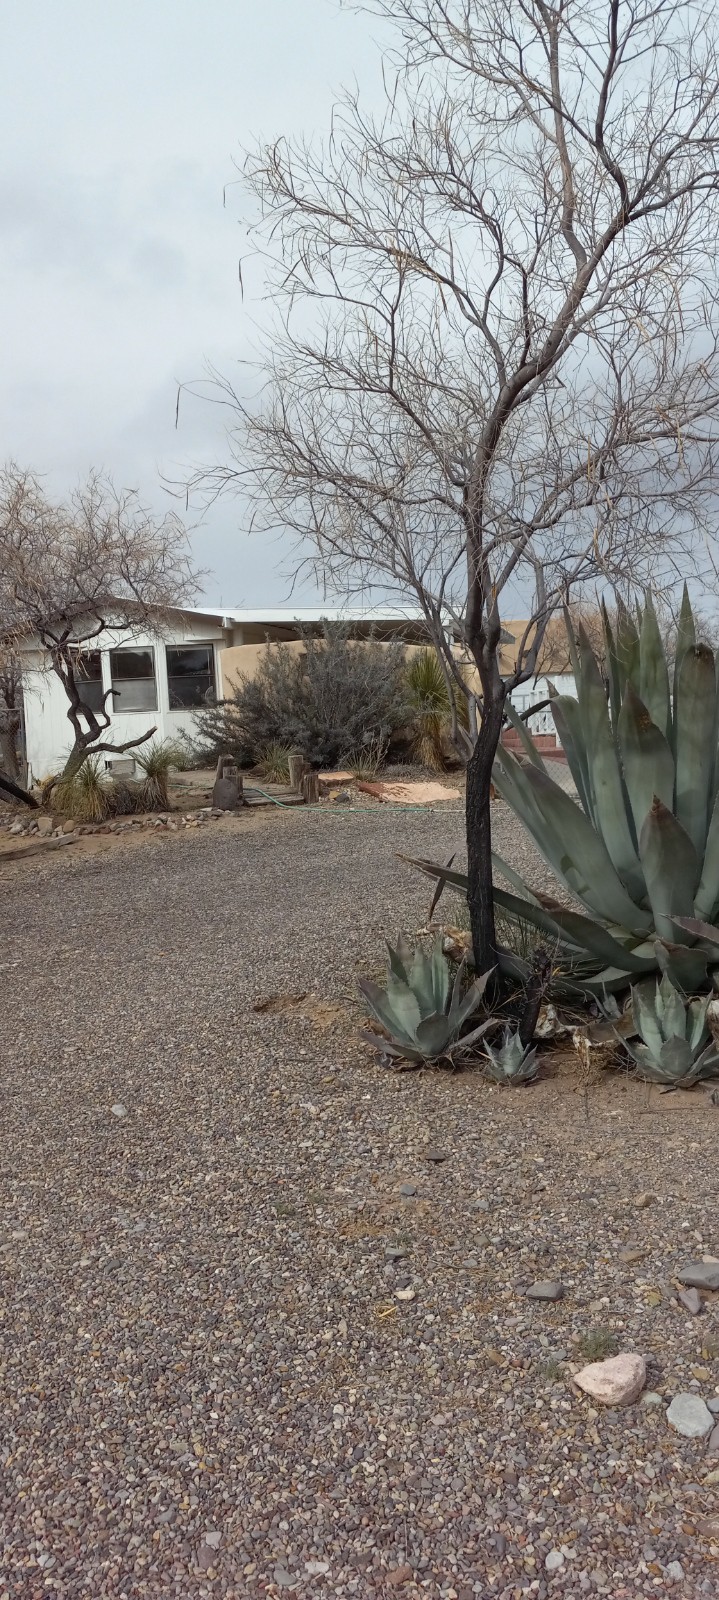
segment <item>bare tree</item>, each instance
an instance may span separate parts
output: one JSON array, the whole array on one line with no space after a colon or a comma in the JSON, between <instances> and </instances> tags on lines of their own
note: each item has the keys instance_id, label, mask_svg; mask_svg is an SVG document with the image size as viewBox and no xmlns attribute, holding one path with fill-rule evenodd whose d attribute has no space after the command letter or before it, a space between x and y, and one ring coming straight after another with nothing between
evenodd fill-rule
<instances>
[{"instance_id":1,"label":"bare tree","mask_svg":"<svg viewBox=\"0 0 719 1600\"><path fill-rule=\"evenodd\" d=\"M192 481L211 495L233 488L252 497L263 525L294 529L327 583L345 591L373 585L415 596L428 621L450 685L464 691L449 636L459 636L481 683L467 736L455 715L454 738L467 746L467 836L471 929L479 969L495 961L489 782L509 693L535 673L548 620L561 602L590 579L605 586L669 585L700 556L718 455L719 349L715 259L719 178L719 70L711 6L691 0L369 0L365 8L396 24L400 41L385 61L386 107L381 117L366 115L356 93L342 98L325 146L281 141L246 158L245 180L260 209L255 225L277 314L262 366L266 378L258 400L249 400L217 372L210 375L213 396L231 407L229 460ZM500 668L501 613L511 606L530 615L513 672L503 679Z\"/></svg>"},{"instance_id":2,"label":"bare tree","mask_svg":"<svg viewBox=\"0 0 719 1600\"><path fill-rule=\"evenodd\" d=\"M66 692L73 741L63 775L72 776L91 752L117 753L138 747L154 730L118 745L103 737L111 723L110 694L104 696L100 710L89 704L82 659L89 648L97 648L109 625L151 626L161 632L165 610L189 600L197 590L185 529L177 516L153 517L132 491L117 491L109 480L95 474L66 502L51 502L36 475L11 465L0 471L0 615L6 654L35 639Z\"/></svg>"}]
</instances>

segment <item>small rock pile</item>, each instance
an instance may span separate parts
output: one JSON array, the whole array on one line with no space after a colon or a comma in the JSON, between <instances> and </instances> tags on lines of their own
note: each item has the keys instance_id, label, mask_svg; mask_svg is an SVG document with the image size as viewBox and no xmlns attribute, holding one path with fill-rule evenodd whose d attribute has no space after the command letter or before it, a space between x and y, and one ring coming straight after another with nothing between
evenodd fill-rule
<instances>
[{"instance_id":1,"label":"small rock pile","mask_svg":"<svg viewBox=\"0 0 719 1600\"><path fill-rule=\"evenodd\" d=\"M80 823L71 818L54 817L42 814L33 816L28 821L12 816L5 820L0 820L0 831L4 831L15 837L57 837L75 833L79 835L98 834L116 834L136 830L154 829L176 831L190 827L200 827L208 822L218 820L227 813L212 807L202 807L198 811L184 814L164 812L155 814L120 818L99 823Z\"/></svg>"}]
</instances>

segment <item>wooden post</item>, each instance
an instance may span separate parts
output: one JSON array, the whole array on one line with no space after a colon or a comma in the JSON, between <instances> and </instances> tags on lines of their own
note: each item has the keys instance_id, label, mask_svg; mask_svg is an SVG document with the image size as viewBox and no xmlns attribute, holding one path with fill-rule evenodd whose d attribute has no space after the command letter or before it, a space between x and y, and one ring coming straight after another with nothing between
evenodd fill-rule
<instances>
[{"instance_id":1,"label":"wooden post","mask_svg":"<svg viewBox=\"0 0 719 1600\"><path fill-rule=\"evenodd\" d=\"M310 770L305 772L302 778L302 793L306 804L317 804L319 801L319 777L316 771Z\"/></svg>"},{"instance_id":2,"label":"wooden post","mask_svg":"<svg viewBox=\"0 0 719 1600\"><path fill-rule=\"evenodd\" d=\"M294 792L299 793L302 787L302 778L307 769L308 764L303 756L298 754L291 754L288 759L289 777L290 787Z\"/></svg>"}]
</instances>

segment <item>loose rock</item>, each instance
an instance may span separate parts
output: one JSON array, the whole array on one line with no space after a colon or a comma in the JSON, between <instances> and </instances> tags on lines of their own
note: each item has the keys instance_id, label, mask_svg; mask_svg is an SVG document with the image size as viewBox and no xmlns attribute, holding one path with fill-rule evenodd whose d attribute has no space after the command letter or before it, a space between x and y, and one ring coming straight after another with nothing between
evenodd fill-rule
<instances>
[{"instance_id":1,"label":"loose rock","mask_svg":"<svg viewBox=\"0 0 719 1600\"><path fill-rule=\"evenodd\" d=\"M632 1404L638 1399L646 1380L646 1366L643 1356L625 1351L614 1357L585 1366L574 1378L575 1385L603 1405L618 1407Z\"/></svg>"},{"instance_id":2,"label":"loose rock","mask_svg":"<svg viewBox=\"0 0 719 1600\"><path fill-rule=\"evenodd\" d=\"M550 1574L558 1571L565 1565L565 1558L561 1551L556 1549L551 1549L548 1553L545 1559L545 1569Z\"/></svg>"},{"instance_id":3,"label":"loose rock","mask_svg":"<svg viewBox=\"0 0 719 1600\"><path fill-rule=\"evenodd\" d=\"M701 1289L715 1291L719 1290L719 1263L697 1262L691 1262L677 1273L677 1278L682 1284Z\"/></svg>"},{"instance_id":4,"label":"loose rock","mask_svg":"<svg viewBox=\"0 0 719 1600\"><path fill-rule=\"evenodd\" d=\"M702 1311L703 1303L697 1288L689 1288L679 1293L678 1297L679 1301L691 1315L697 1315Z\"/></svg>"},{"instance_id":5,"label":"loose rock","mask_svg":"<svg viewBox=\"0 0 719 1600\"><path fill-rule=\"evenodd\" d=\"M542 1280L535 1283L525 1290L526 1297L540 1301L554 1302L560 1300L564 1294L564 1286L557 1280Z\"/></svg>"},{"instance_id":6,"label":"loose rock","mask_svg":"<svg viewBox=\"0 0 719 1600\"><path fill-rule=\"evenodd\" d=\"M688 1438L704 1438L713 1427L713 1417L702 1398L696 1394L685 1392L675 1396L667 1410L667 1419L675 1431Z\"/></svg>"}]
</instances>

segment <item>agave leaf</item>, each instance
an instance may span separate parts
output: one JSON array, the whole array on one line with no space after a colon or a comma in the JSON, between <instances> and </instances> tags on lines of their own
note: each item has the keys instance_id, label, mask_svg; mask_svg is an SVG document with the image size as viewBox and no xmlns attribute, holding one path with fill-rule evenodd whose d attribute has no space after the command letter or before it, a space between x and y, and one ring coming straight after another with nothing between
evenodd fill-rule
<instances>
[{"instance_id":1,"label":"agave leaf","mask_svg":"<svg viewBox=\"0 0 719 1600\"><path fill-rule=\"evenodd\" d=\"M637 955L635 951L622 944L611 935L604 926L572 911L556 910L552 915L557 927L570 938L575 945L588 951L590 955L607 965L625 968L627 973L644 974L656 969L656 959L654 955Z\"/></svg>"},{"instance_id":2,"label":"agave leaf","mask_svg":"<svg viewBox=\"0 0 719 1600\"><path fill-rule=\"evenodd\" d=\"M719 928L699 918L691 917L679 917L675 919L678 926L691 935L705 940L713 944L719 944Z\"/></svg>"},{"instance_id":3,"label":"agave leaf","mask_svg":"<svg viewBox=\"0 0 719 1600\"><path fill-rule=\"evenodd\" d=\"M707 833L710 796L713 783L715 752L713 741L717 703L713 654L707 645L698 645L685 651L678 679L675 708L676 782L676 816L690 837L701 861L703 856Z\"/></svg>"},{"instance_id":4,"label":"agave leaf","mask_svg":"<svg viewBox=\"0 0 719 1600\"><path fill-rule=\"evenodd\" d=\"M610 706L613 725L616 729L621 702L621 684L617 656L616 642L605 603L602 599L601 607L605 652L605 659L608 681Z\"/></svg>"},{"instance_id":5,"label":"agave leaf","mask_svg":"<svg viewBox=\"0 0 719 1600\"><path fill-rule=\"evenodd\" d=\"M683 587L682 602L678 622L675 652L673 692L674 718L673 723L673 747L676 755L676 726L679 676L686 651L695 646L696 642L695 624L686 582Z\"/></svg>"},{"instance_id":6,"label":"agave leaf","mask_svg":"<svg viewBox=\"0 0 719 1600\"><path fill-rule=\"evenodd\" d=\"M700 1081L719 1077L719 1058L714 1041L711 1040L699 1057L695 1060L691 1073L691 1082L686 1083L688 1087Z\"/></svg>"},{"instance_id":7,"label":"agave leaf","mask_svg":"<svg viewBox=\"0 0 719 1600\"><path fill-rule=\"evenodd\" d=\"M662 977L658 989L657 1008L662 1034L665 1041L675 1038L686 1040L687 1014L684 1000L665 972Z\"/></svg>"},{"instance_id":8,"label":"agave leaf","mask_svg":"<svg viewBox=\"0 0 719 1600\"><path fill-rule=\"evenodd\" d=\"M578 688L581 678L581 665L573 625L568 607L564 605L563 614L570 658L575 683Z\"/></svg>"},{"instance_id":9,"label":"agave leaf","mask_svg":"<svg viewBox=\"0 0 719 1600\"><path fill-rule=\"evenodd\" d=\"M526 922L545 934L560 946L568 945L569 941L564 938L555 920L554 915L544 908L525 901L495 885L493 891L495 903L510 916L517 920ZM583 945L572 946L572 954L582 955Z\"/></svg>"},{"instance_id":10,"label":"agave leaf","mask_svg":"<svg viewBox=\"0 0 719 1600\"><path fill-rule=\"evenodd\" d=\"M671 732L671 711L668 669L662 639L651 596L647 593L640 631L640 697L652 721L667 739Z\"/></svg>"},{"instance_id":11,"label":"agave leaf","mask_svg":"<svg viewBox=\"0 0 719 1600\"><path fill-rule=\"evenodd\" d=\"M387 942L390 969L399 980L405 983L409 982L409 972L413 952L404 934L400 933L397 940L397 945L394 949Z\"/></svg>"},{"instance_id":12,"label":"agave leaf","mask_svg":"<svg viewBox=\"0 0 719 1600\"><path fill-rule=\"evenodd\" d=\"M708 1029L706 1020L709 1001L708 995L705 1000L697 999L690 1002L687 1009L687 1021L686 1036L694 1054L701 1049L708 1037Z\"/></svg>"},{"instance_id":13,"label":"agave leaf","mask_svg":"<svg viewBox=\"0 0 719 1600\"><path fill-rule=\"evenodd\" d=\"M473 982L461 1001L459 1001L455 1012L456 1020L456 1029L461 1028L464 1023L477 1009L481 1001L489 979L495 968L490 968Z\"/></svg>"},{"instance_id":14,"label":"agave leaf","mask_svg":"<svg viewBox=\"0 0 719 1600\"><path fill-rule=\"evenodd\" d=\"M656 985L644 984L632 988L631 995L632 1014L635 1028L646 1046L654 1055L658 1055L663 1041L662 1031L657 1013L657 994Z\"/></svg>"},{"instance_id":15,"label":"agave leaf","mask_svg":"<svg viewBox=\"0 0 719 1600\"><path fill-rule=\"evenodd\" d=\"M372 1014L395 1040L403 1044L412 1044L414 1025L410 1028L403 1026L402 1021L395 1011L386 991L370 979L359 978L358 986ZM419 1012L413 995L407 991L416 1010L418 1023Z\"/></svg>"},{"instance_id":16,"label":"agave leaf","mask_svg":"<svg viewBox=\"0 0 719 1600\"><path fill-rule=\"evenodd\" d=\"M621 695L625 693L626 684L630 681L639 693L640 646L638 633L635 623L622 600L617 598L616 655L617 670Z\"/></svg>"},{"instance_id":17,"label":"agave leaf","mask_svg":"<svg viewBox=\"0 0 719 1600\"><path fill-rule=\"evenodd\" d=\"M359 1029L359 1036L363 1041L371 1045L384 1055L399 1059L406 1059L413 1049L409 1042L406 1049L400 1049L382 1036L367 1029Z\"/></svg>"},{"instance_id":18,"label":"agave leaf","mask_svg":"<svg viewBox=\"0 0 719 1600\"><path fill-rule=\"evenodd\" d=\"M492 861L497 870L518 890L521 897L525 898L533 904L539 906L541 902L538 896L513 869L497 852L492 851Z\"/></svg>"},{"instance_id":19,"label":"agave leaf","mask_svg":"<svg viewBox=\"0 0 719 1600\"><path fill-rule=\"evenodd\" d=\"M541 806L545 830L538 834L531 830L537 847L560 878L587 909L606 922L615 923L634 932L648 930L652 922L647 912L634 903L616 871L604 841L572 799L546 775L531 767L522 768L522 780Z\"/></svg>"},{"instance_id":20,"label":"agave leaf","mask_svg":"<svg viewBox=\"0 0 719 1600\"><path fill-rule=\"evenodd\" d=\"M430 959L431 977L431 983L435 1010L442 1013L446 1013L449 994L449 966L442 947L442 937L440 933L434 942Z\"/></svg>"},{"instance_id":21,"label":"agave leaf","mask_svg":"<svg viewBox=\"0 0 719 1600\"><path fill-rule=\"evenodd\" d=\"M386 995L390 1014L394 1021L390 1030L393 1034L399 1031L403 1037L413 1038L417 1027L422 1017L422 1011L417 997L413 990L389 973L387 979Z\"/></svg>"},{"instance_id":22,"label":"agave leaf","mask_svg":"<svg viewBox=\"0 0 719 1600\"><path fill-rule=\"evenodd\" d=\"M665 1041L661 1048L659 1056L659 1063L662 1070L668 1078L679 1078L684 1076L690 1069L693 1063L693 1056L691 1048L688 1042L685 1038L674 1035Z\"/></svg>"},{"instance_id":23,"label":"agave leaf","mask_svg":"<svg viewBox=\"0 0 719 1600\"><path fill-rule=\"evenodd\" d=\"M695 910L697 917L710 920L719 906L719 795L717 795L711 813L704 852L701 876L695 897Z\"/></svg>"},{"instance_id":24,"label":"agave leaf","mask_svg":"<svg viewBox=\"0 0 719 1600\"><path fill-rule=\"evenodd\" d=\"M583 682L581 708L585 732L589 773L595 823L620 878L634 899L641 901L644 894L644 883L634 835L627 814L626 800L616 745L610 722L606 694L596 659L582 628L580 632L580 652Z\"/></svg>"},{"instance_id":25,"label":"agave leaf","mask_svg":"<svg viewBox=\"0 0 719 1600\"><path fill-rule=\"evenodd\" d=\"M432 959L426 955L422 948L418 945L415 951L409 976L409 986L418 1006L421 1019L430 1015L436 1010L434 1000L433 967ZM388 995L392 992L388 981Z\"/></svg>"},{"instance_id":26,"label":"agave leaf","mask_svg":"<svg viewBox=\"0 0 719 1600\"><path fill-rule=\"evenodd\" d=\"M444 880L444 884L459 890L466 896L468 884L467 874L452 870L448 866L421 858L412 858L398 852L398 859L416 868L431 878Z\"/></svg>"},{"instance_id":27,"label":"agave leaf","mask_svg":"<svg viewBox=\"0 0 719 1600\"><path fill-rule=\"evenodd\" d=\"M417 1049L428 1059L433 1059L446 1053L451 1043L451 1035L446 1015L433 1014L424 1018L417 1028L415 1037Z\"/></svg>"},{"instance_id":28,"label":"agave leaf","mask_svg":"<svg viewBox=\"0 0 719 1600\"><path fill-rule=\"evenodd\" d=\"M469 1033L459 1038L452 1047L453 1053L461 1053L485 1035L489 1028L496 1024L496 1018L490 1016Z\"/></svg>"},{"instance_id":29,"label":"agave leaf","mask_svg":"<svg viewBox=\"0 0 719 1600\"><path fill-rule=\"evenodd\" d=\"M550 690L551 708L556 731L569 766L585 814L593 821L595 820L593 808L586 747L579 701L568 695L560 695Z\"/></svg>"},{"instance_id":30,"label":"agave leaf","mask_svg":"<svg viewBox=\"0 0 719 1600\"><path fill-rule=\"evenodd\" d=\"M655 795L671 810L674 796L675 766L671 748L663 733L652 719L646 705L636 694L632 686L628 685L619 716L617 729L625 780L637 835L638 837Z\"/></svg>"},{"instance_id":31,"label":"agave leaf","mask_svg":"<svg viewBox=\"0 0 719 1600\"><path fill-rule=\"evenodd\" d=\"M674 917L692 916L694 894L699 875L699 865L695 848L681 824L656 796L640 832L639 850L657 934L670 943L678 943Z\"/></svg>"},{"instance_id":32,"label":"agave leaf","mask_svg":"<svg viewBox=\"0 0 719 1600\"><path fill-rule=\"evenodd\" d=\"M705 986L707 981L709 957L706 951L698 947L670 944L662 940L655 940L658 967L668 976L675 987L688 994Z\"/></svg>"},{"instance_id":33,"label":"agave leaf","mask_svg":"<svg viewBox=\"0 0 719 1600\"><path fill-rule=\"evenodd\" d=\"M525 723L519 716L508 696L505 702L505 713L511 725L518 735L523 748L526 755L531 762L543 770L545 765L540 755L530 732Z\"/></svg>"}]
</instances>

